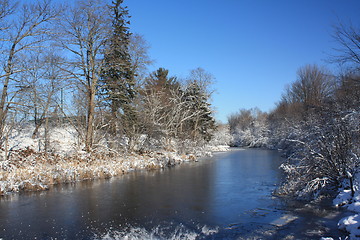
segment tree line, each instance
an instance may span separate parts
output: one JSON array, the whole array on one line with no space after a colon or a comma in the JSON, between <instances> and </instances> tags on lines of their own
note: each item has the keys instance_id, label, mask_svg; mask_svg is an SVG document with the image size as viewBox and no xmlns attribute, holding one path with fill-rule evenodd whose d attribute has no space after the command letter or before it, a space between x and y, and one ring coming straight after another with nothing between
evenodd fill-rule
<instances>
[{"instance_id":1,"label":"tree line","mask_svg":"<svg viewBox=\"0 0 360 240\"><path fill-rule=\"evenodd\" d=\"M29 3L24 1L0 0L0 48L1 60L0 78L2 83L0 105L0 145L4 146L12 130L24 123L34 123L33 138L39 138L39 128L45 128L47 135L53 125L69 124L75 129L85 151L90 152L101 146L115 151L148 151L161 148L186 151L189 146L205 144L211 139L215 126L210 100L212 92L211 87L214 76L199 67L191 71L186 79L180 79L175 76L171 76L168 69L160 68L149 74L146 68L153 62L148 54L149 47L143 36L130 32L130 16L128 8L124 5L123 0L116 0L109 2L98 0L77 1L69 5L55 4L48 0L34 1ZM45 149L47 152L48 139L45 133Z\"/></svg>"},{"instance_id":2,"label":"tree line","mask_svg":"<svg viewBox=\"0 0 360 240\"><path fill-rule=\"evenodd\" d=\"M234 145L258 147L265 147L282 150L289 160L281 166L286 173L287 178L278 193L294 194L301 198L313 198L332 187L342 185L353 190L353 177L359 169L360 157L360 31L353 26L347 26L340 23L334 32L334 38L339 43L329 61L341 65L341 73L335 74L326 68L318 65L306 65L298 69L296 80L286 87L280 100L274 109L268 113L256 109L242 110L229 116L228 121Z\"/></svg>"}]
</instances>

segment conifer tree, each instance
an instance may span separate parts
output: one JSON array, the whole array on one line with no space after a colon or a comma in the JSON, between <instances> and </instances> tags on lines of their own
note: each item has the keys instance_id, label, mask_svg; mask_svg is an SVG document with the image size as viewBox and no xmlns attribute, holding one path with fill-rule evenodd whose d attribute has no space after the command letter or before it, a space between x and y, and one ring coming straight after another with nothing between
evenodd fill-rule
<instances>
[{"instance_id":1,"label":"conifer tree","mask_svg":"<svg viewBox=\"0 0 360 240\"><path fill-rule=\"evenodd\" d=\"M180 84L176 77L172 76L171 78L169 75L169 70L168 70L164 68L160 68L155 71L147 78L145 82L145 86L144 86L146 94L151 94L155 93L161 95L163 105L164 104L169 101L172 91L176 91L180 88Z\"/></svg>"},{"instance_id":2,"label":"conifer tree","mask_svg":"<svg viewBox=\"0 0 360 240\"><path fill-rule=\"evenodd\" d=\"M129 30L130 18L127 7L122 6L123 4L123 0L114 0L110 6L113 15L112 34L108 40L108 46L105 54L100 83L100 87L99 92L105 103L109 108L111 113L113 125L111 126L113 134L116 130L115 122L120 120L123 128L126 126L131 125L136 121L135 113L132 102L136 95L135 76L131 63L131 57L129 52L130 38L131 34Z\"/></svg>"},{"instance_id":3,"label":"conifer tree","mask_svg":"<svg viewBox=\"0 0 360 240\"><path fill-rule=\"evenodd\" d=\"M210 107L210 103L208 101L208 97L197 81L192 81L188 86L185 91L184 98L187 108L191 109L193 116L187 120L186 125L186 129L188 130L193 141L196 141L200 139L207 141L211 140L212 135L211 130L215 130L215 121L212 115L212 111Z\"/></svg>"}]
</instances>

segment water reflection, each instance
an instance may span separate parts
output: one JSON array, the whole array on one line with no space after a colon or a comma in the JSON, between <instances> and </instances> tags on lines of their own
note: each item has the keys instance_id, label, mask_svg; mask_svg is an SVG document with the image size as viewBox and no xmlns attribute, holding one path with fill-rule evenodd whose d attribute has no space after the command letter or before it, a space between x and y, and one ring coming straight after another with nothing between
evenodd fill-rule
<instances>
[{"instance_id":1,"label":"water reflection","mask_svg":"<svg viewBox=\"0 0 360 240\"><path fill-rule=\"evenodd\" d=\"M271 193L280 179L278 168L281 162L279 156L270 151L249 149L249 150L239 152L238 154L230 154L218 161L214 167L214 189L212 198L213 202L214 217L222 222L226 224L230 224L234 222L246 222L251 221L248 214L250 210L258 208L267 208L273 203L271 200Z\"/></svg>"}]
</instances>

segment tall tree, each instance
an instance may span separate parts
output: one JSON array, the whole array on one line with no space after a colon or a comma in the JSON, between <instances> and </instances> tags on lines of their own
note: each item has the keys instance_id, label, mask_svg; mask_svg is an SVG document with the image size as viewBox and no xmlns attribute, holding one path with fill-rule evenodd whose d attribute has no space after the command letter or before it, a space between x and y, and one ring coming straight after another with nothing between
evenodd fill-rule
<instances>
[{"instance_id":1,"label":"tall tree","mask_svg":"<svg viewBox=\"0 0 360 240\"><path fill-rule=\"evenodd\" d=\"M343 102L340 104L345 104L345 107L355 108L359 106L360 77L360 35L360 31L359 26L349 25L345 25L340 23L335 27L335 31L333 37L337 42L339 46L336 50L337 50L338 54L334 56L332 60L339 63L348 65L348 72L344 75L340 77L340 88L337 95L338 101Z\"/></svg>"},{"instance_id":2,"label":"tall tree","mask_svg":"<svg viewBox=\"0 0 360 240\"><path fill-rule=\"evenodd\" d=\"M135 118L135 113L132 104L136 94L134 70L132 64L130 53L130 38L131 34L128 25L130 24L128 11L127 7L123 6L123 0L117 0L112 2L110 8L112 12L112 32L108 42L104 58L104 63L102 67L100 86L100 93L104 98L105 101L110 107L113 122L118 119L117 113L121 113L121 123L123 127L134 124ZM116 127L113 123L112 131L116 133Z\"/></svg>"},{"instance_id":3,"label":"tall tree","mask_svg":"<svg viewBox=\"0 0 360 240\"><path fill-rule=\"evenodd\" d=\"M16 6L17 5L8 0L0 0L0 31L6 30L7 26L5 23L1 22L3 19L9 15L11 15L15 9Z\"/></svg>"},{"instance_id":4,"label":"tall tree","mask_svg":"<svg viewBox=\"0 0 360 240\"><path fill-rule=\"evenodd\" d=\"M111 21L109 18L109 8L100 0L86 0L84 1L78 1L75 6L70 9L59 21L57 25L58 35L57 41L67 54L68 58L63 68L74 80L74 84L82 89L86 97L85 147L86 151L91 151L94 139L94 123L95 119L96 95L99 82L107 39L110 33Z\"/></svg>"},{"instance_id":5,"label":"tall tree","mask_svg":"<svg viewBox=\"0 0 360 240\"><path fill-rule=\"evenodd\" d=\"M335 78L324 68L314 65L306 65L298 69L297 76L297 80L292 83L287 87L277 108L278 113L282 112L284 116L294 120L296 119L300 120L308 117L312 114L314 109L319 109L325 105L325 103L332 99L336 86Z\"/></svg>"},{"instance_id":6,"label":"tall tree","mask_svg":"<svg viewBox=\"0 0 360 240\"><path fill-rule=\"evenodd\" d=\"M19 74L22 84L26 88L18 95L19 101L23 104L24 116L28 115L32 116L35 124L35 128L32 136L33 138L37 137L38 131L45 121L49 116L51 111L57 110L61 103L57 103L56 94L59 93L64 86L62 72L58 67L59 62L61 62L62 58L53 52L47 51L39 51L29 56L29 58L23 60L22 67L28 69L28 70Z\"/></svg>"}]
</instances>

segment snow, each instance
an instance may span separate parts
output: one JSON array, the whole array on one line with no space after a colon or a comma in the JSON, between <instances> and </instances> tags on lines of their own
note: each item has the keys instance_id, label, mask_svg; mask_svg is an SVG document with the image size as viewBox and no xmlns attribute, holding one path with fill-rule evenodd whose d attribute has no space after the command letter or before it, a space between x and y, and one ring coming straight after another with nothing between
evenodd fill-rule
<instances>
[{"instance_id":1,"label":"snow","mask_svg":"<svg viewBox=\"0 0 360 240\"><path fill-rule=\"evenodd\" d=\"M62 127L52 128L49 134L50 136L51 148L50 150L59 154L63 155L67 155L75 152L75 147L76 149L78 139L76 130L72 126ZM44 142L43 138L37 138L33 139L32 134L35 127L28 125L26 125L21 128L14 129L11 133L8 140L8 148L12 150L19 150L28 148L36 150L43 150L44 146ZM44 130L42 128L39 132L40 136L44 135Z\"/></svg>"},{"instance_id":2,"label":"snow","mask_svg":"<svg viewBox=\"0 0 360 240\"><path fill-rule=\"evenodd\" d=\"M230 147L227 145L220 145L216 146L209 146L209 151L214 152L224 152L229 151Z\"/></svg>"},{"instance_id":3,"label":"snow","mask_svg":"<svg viewBox=\"0 0 360 240\"><path fill-rule=\"evenodd\" d=\"M351 194L351 190L342 190L333 201L333 204L338 207L339 206L344 206L342 205L348 204L352 197Z\"/></svg>"},{"instance_id":4,"label":"snow","mask_svg":"<svg viewBox=\"0 0 360 240\"><path fill-rule=\"evenodd\" d=\"M93 239L100 239L104 240L117 239L125 239L123 240L130 239L134 240L141 239L151 239L155 240L164 239L176 240L180 239L189 240L202 239L207 238L219 232L219 227L212 228L206 225L202 227L201 226L197 226L198 229L189 229L181 224L174 228L174 230L172 226L168 226L165 228L160 226L152 228L151 230L147 230L143 228L127 226L124 230L112 230L102 235L96 234Z\"/></svg>"},{"instance_id":5,"label":"snow","mask_svg":"<svg viewBox=\"0 0 360 240\"><path fill-rule=\"evenodd\" d=\"M349 233L349 239L360 239L360 190L359 185L360 181L360 174L356 174L354 177L355 187L355 192L353 197L351 194L351 190L347 189L340 189L340 191L336 198L333 200L333 204L338 207L343 207L355 214L342 218L338 223L338 228Z\"/></svg>"},{"instance_id":6,"label":"snow","mask_svg":"<svg viewBox=\"0 0 360 240\"><path fill-rule=\"evenodd\" d=\"M44 130L40 129L38 138L32 139L33 126L24 126L12 131L6 143L7 150L0 148L0 195L25 190L36 191L45 190L55 184L79 181L90 179L108 178L136 170L145 169L150 170L164 168L182 163L186 161L196 161L198 157L208 155L215 151L227 151L229 148L223 145L215 146L208 146L193 153L183 154L173 151L166 151L162 150L144 153L118 153L114 151L109 151L104 142L99 142L98 147L92 153L88 153L82 150L84 147L81 142L75 129L69 125L62 128L52 128L49 132L49 136L48 152L44 152Z\"/></svg>"},{"instance_id":7,"label":"snow","mask_svg":"<svg viewBox=\"0 0 360 240\"><path fill-rule=\"evenodd\" d=\"M360 231L358 228L360 224L360 216L357 214L350 216L344 218L339 221L338 226L340 230L344 230L350 233L350 238L352 239L356 239L360 238Z\"/></svg>"}]
</instances>

